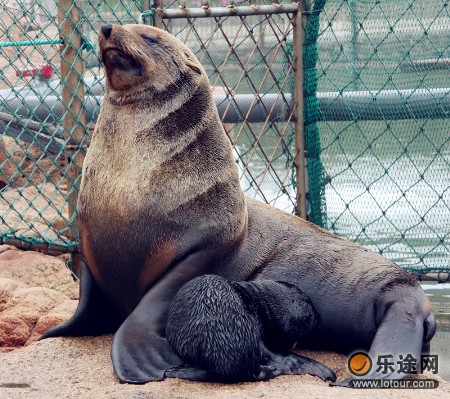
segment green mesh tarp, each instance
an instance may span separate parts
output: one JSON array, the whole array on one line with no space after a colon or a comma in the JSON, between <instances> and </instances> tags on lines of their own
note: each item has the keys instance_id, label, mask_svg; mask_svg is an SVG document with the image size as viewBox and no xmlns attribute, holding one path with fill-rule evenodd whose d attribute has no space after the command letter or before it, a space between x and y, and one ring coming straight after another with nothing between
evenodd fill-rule
<instances>
[{"instance_id":1,"label":"green mesh tarp","mask_svg":"<svg viewBox=\"0 0 450 399\"><path fill-rule=\"evenodd\" d=\"M318 125L321 145L320 155L324 168L326 213L326 227L338 234L360 243L380 253L413 272L446 271L450 270L450 78L450 6L448 1L402 0L374 0L356 1L328 0L321 13L318 42L319 50L317 69L320 112Z\"/></svg>"}]
</instances>

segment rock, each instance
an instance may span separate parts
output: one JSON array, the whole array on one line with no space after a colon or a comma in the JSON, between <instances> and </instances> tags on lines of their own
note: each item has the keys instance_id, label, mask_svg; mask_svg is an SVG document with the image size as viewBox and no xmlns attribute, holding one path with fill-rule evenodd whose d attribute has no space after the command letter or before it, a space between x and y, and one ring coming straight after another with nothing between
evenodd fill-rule
<instances>
[{"instance_id":1,"label":"rock","mask_svg":"<svg viewBox=\"0 0 450 399\"><path fill-rule=\"evenodd\" d=\"M26 288L17 288L12 294L10 298L3 308L3 314L11 308L18 309L33 309L40 313L46 313L54 308L58 305L68 300L67 296L49 288L37 287L28 287Z\"/></svg>"},{"instance_id":2,"label":"rock","mask_svg":"<svg viewBox=\"0 0 450 399\"><path fill-rule=\"evenodd\" d=\"M0 277L0 312L4 310L9 300L12 296L14 291L21 285L16 281L8 279L1 279Z\"/></svg>"},{"instance_id":3,"label":"rock","mask_svg":"<svg viewBox=\"0 0 450 399\"><path fill-rule=\"evenodd\" d=\"M52 289L40 287L27 287L22 283L10 279L0 278L0 348L15 348L29 344L35 341L48 329L66 320L74 313L78 301L69 299L66 295Z\"/></svg>"},{"instance_id":4,"label":"rock","mask_svg":"<svg viewBox=\"0 0 450 399\"><path fill-rule=\"evenodd\" d=\"M0 347L14 347L23 346L26 342L31 334L31 323L28 323L20 318L19 316L13 315L0 315Z\"/></svg>"},{"instance_id":5,"label":"rock","mask_svg":"<svg viewBox=\"0 0 450 399\"><path fill-rule=\"evenodd\" d=\"M67 296L71 299L78 299L78 284L74 282L69 271L66 267L64 261L59 258L32 251L21 251L14 249L8 249L2 252L2 246L0 246L0 278L6 278L21 282L29 287L45 287L56 291Z\"/></svg>"},{"instance_id":6,"label":"rock","mask_svg":"<svg viewBox=\"0 0 450 399\"><path fill-rule=\"evenodd\" d=\"M37 341L43 334L51 328L69 319L74 312L77 304L76 301L69 301L64 304L69 310L66 312L58 312L54 311L40 317L39 318L34 327L30 332L24 344L25 346Z\"/></svg>"},{"instance_id":7,"label":"rock","mask_svg":"<svg viewBox=\"0 0 450 399\"><path fill-rule=\"evenodd\" d=\"M70 318L76 309L79 289L78 284L74 282L62 259L31 251L21 251L4 245L0 247L0 348L8 350L30 344L35 341L48 329Z\"/></svg>"},{"instance_id":8,"label":"rock","mask_svg":"<svg viewBox=\"0 0 450 399\"><path fill-rule=\"evenodd\" d=\"M3 245L0 245L0 254L9 250L19 250L19 249L11 245L6 245L7 244Z\"/></svg>"}]
</instances>

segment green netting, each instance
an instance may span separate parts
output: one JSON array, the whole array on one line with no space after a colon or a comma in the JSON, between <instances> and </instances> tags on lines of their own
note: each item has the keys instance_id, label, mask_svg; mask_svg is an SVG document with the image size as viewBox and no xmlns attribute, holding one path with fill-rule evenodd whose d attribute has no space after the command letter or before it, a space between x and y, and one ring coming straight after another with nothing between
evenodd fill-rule
<instances>
[{"instance_id":1,"label":"green netting","mask_svg":"<svg viewBox=\"0 0 450 399\"><path fill-rule=\"evenodd\" d=\"M320 23L319 17L327 0L316 0L312 9L306 9L309 13L305 36L303 51L304 77L304 131L306 146L307 170L308 174L309 190L308 196L309 204L309 219L314 223L325 228L326 207L326 203L324 190L325 189L323 167L320 155L321 148L319 130L317 122L319 113L319 105L316 93L318 81L316 65L318 56L318 47L317 42Z\"/></svg>"},{"instance_id":2,"label":"green netting","mask_svg":"<svg viewBox=\"0 0 450 399\"><path fill-rule=\"evenodd\" d=\"M376 0L354 1L328 0L320 17L318 72L318 95L321 109L318 126L320 130L321 150L320 154L325 172L326 224L331 231L356 241L380 253L413 272L450 271L450 119L450 6L447 0L432 1L418 0Z\"/></svg>"}]
</instances>

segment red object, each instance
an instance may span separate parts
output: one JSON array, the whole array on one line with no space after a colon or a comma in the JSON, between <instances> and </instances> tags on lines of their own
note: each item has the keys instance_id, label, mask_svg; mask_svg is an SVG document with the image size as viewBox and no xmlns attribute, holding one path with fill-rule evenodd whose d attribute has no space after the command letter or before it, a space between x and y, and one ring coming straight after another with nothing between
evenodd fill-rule
<instances>
[{"instance_id":1,"label":"red object","mask_svg":"<svg viewBox=\"0 0 450 399\"><path fill-rule=\"evenodd\" d=\"M27 77L31 77L39 75L46 79L50 79L54 71L51 65L42 65L37 68L27 69L17 70L16 72L16 76Z\"/></svg>"}]
</instances>

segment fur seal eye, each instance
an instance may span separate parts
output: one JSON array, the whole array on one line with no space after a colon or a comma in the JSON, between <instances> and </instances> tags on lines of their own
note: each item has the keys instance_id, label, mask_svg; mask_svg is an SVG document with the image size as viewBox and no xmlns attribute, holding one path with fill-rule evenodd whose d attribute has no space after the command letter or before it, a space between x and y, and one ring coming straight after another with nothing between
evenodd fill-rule
<instances>
[{"instance_id":1,"label":"fur seal eye","mask_svg":"<svg viewBox=\"0 0 450 399\"><path fill-rule=\"evenodd\" d=\"M141 36L144 41L149 45L152 46L156 46L158 44L156 40L147 36Z\"/></svg>"}]
</instances>

